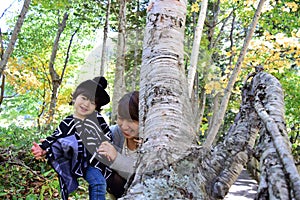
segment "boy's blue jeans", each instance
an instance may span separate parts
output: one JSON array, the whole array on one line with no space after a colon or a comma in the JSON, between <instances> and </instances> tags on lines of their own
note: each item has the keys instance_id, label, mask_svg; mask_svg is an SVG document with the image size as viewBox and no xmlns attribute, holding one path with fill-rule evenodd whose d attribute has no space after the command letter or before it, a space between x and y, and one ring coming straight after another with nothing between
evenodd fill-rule
<instances>
[{"instance_id":1,"label":"boy's blue jeans","mask_svg":"<svg viewBox=\"0 0 300 200\"><path fill-rule=\"evenodd\" d=\"M102 174L100 170L94 167L88 166L86 170L86 172L84 178L88 183L89 185L89 199L92 200L105 200L106 188L106 181Z\"/></svg>"}]
</instances>

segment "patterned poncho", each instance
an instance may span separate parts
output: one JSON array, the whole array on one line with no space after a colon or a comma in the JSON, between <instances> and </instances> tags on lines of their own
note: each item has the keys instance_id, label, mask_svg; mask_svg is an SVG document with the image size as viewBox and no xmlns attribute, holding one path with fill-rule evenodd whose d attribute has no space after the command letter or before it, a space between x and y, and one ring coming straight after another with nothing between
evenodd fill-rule
<instances>
[{"instance_id":1,"label":"patterned poncho","mask_svg":"<svg viewBox=\"0 0 300 200\"><path fill-rule=\"evenodd\" d=\"M68 195L73 191L77 189L78 185L77 178L83 176L84 170L88 164L99 169L105 178L108 178L111 174L111 169L105 165L109 165L108 160L97 153L97 149L103 141L112 141L111 133L107 124L101 114L95 112L84 120L82 120L75 118L71 115L67 117L61 122L52 135L46 138L41 144L41 148L47 151L47 157L48 161L58 174L61 190L62 199L68 199Z\"/></svg>"}]
</instances>

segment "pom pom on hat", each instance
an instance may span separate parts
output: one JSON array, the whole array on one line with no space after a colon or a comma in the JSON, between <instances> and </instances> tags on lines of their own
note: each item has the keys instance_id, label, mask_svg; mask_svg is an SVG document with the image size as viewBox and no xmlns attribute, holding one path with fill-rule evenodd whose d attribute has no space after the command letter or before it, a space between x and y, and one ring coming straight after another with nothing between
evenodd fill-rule
<instances>
[{"instance_id":1,"label":"pom pom on hat","mask_svg":"<svg viewBox=\"0 0 300 200\"><path fill-rule=\"evenodd\" d=\"M96 77L92 80L94 81L98 84L100 84L104 90L105 88L106 90L107 84L107 80L102 76L98 76L100 77Z\"/></svg>"},{"instance_id":2,"label":"pom pom on hat","mask_svg":"<svg viewBox=\"0 0 300 200\"><path fill-rule=\"evenodd\" d=\"M106 81L105 77L101 76L102 77L98 76L100 77L96 77L92 80L95 81L97 83L97 87L95 95L95 97L99 98L99 102L100 106L103 106L109 103L110 101L110 97L106 91L105 90L107 87L107 79Z\"/></svg>"}]
</instances>

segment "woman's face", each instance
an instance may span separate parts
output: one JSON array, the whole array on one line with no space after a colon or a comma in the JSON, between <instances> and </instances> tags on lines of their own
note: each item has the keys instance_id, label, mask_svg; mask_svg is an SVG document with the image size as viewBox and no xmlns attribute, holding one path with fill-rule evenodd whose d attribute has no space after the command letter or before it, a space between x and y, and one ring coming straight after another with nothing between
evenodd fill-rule
<instances>
[{"instance_id":1,"label":"woman's face","mask_svg":"<svg viewBox=\"0 0 300 200\"><path fill-rule=\"evenodd\" d=\"M130 139L138 137L139 133L138 132L139 126L139 122L134 120L121 118L119 115L117 119L117 124L118 124L125 138Z\"/></svg>"}]
</instances>

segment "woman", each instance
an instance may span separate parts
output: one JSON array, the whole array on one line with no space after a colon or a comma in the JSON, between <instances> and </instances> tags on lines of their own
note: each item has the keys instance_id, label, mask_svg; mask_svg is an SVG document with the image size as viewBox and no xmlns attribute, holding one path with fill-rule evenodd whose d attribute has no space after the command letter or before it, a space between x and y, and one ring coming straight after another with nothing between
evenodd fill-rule
<instances>
[{"instance_id":1,"label":"woman","mask_svg":"<svg viewBox=\"0 0 300 200\"><path fill-rule=\"evenodd\" d=\"M139 132L139 114L138 110L139 100L139 91L135 91L125 94L120 100L118 106L118 111L117 124L110 127L112 133L114 146L108 142L104 142L99 146L98 152L102 155L106 156L112 163L109 167L115 170L118 173L114 173L111 177L107 179L107 187L108 192L112 194L117 198L121 197L124 192L124 187L128 179L134 172L134 165L137 158L137 151L142 141L138 138Z\"/></svg>"}]
</instances>

